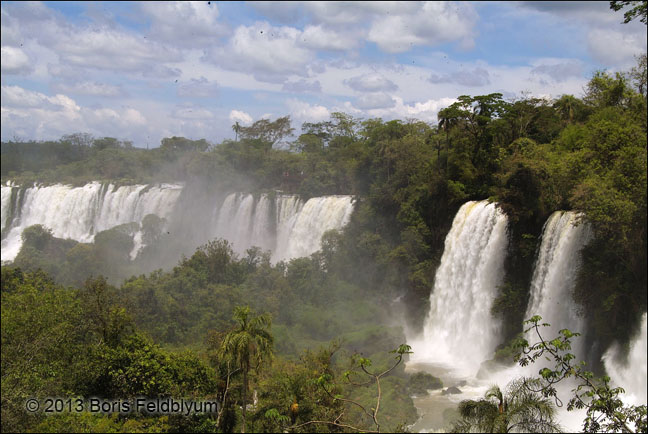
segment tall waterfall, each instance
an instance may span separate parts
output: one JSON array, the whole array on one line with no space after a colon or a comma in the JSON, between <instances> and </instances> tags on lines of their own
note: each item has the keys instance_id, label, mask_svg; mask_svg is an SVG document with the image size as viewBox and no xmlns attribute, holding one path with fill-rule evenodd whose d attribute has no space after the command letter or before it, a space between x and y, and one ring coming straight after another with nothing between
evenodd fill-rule
<instances>
[{"instance_id":1,"label":"tall waterfall","mask_svg":"<svg viewBox=\"0 0 648 434\"><path fill-rule=\"evenodd\" d=\"M541 330L543 337L552 339L557 335L559 330L566 328L574 332L585 333L583 321L578 313L571 295L581 262L580 257L581 248L591 239L591 229L587 223L576 224L579 216L576 212L557 211L552 214L545 224L543 231L542 240L536 261L532 281L530 298L525 316L525 320L534 315L542 315L542 321L552 325ZM583 360L585 355L583 349L583 337L572 340L572 350L579 360Z\"/></svg>"},{"instance_id":2,"label":"tall waterfall","mask_svg":"<svg viewBox=\"0 0 648 434\"><path fill-rule=\"evenodd\" d=\"M319 249L321 237L327 230L339 229L348 223L353 209L352 196L331 196L312 198L304 203L297 196L287 195L278 195L272 200L266 195L261 195L257 200L250 194L233 193L225 198L215 217L214 236L222 237L232 242L235 252L242 253L251 246L257 246L271 251L273 261L286 260L297 257L308 256Z\"/></svg>"},{"instance_id":3,"label":"tall waterfall","mask_svg":"<svg viewBox=\"0 0 648 434\"><path fill-rule=\"evenodd\" d=\"M182 190L182 186L169 184L151 185L136 185L116 187L111 184L93 182L80 187L73 187L68 185L36 186L24 190L19 204L12 204L11 199L18 187L2 186L2 208L3 230L7 227L8 231L2 242L2 261L13 260L18 253L22 244L21 236L23 229L35 224L41 224L51 229L55 237L72 239L81 242L92 242L96 233L124 223L139 222L148 214L155 214L163 218L168 218L173 210L174 205ZM17 215L11 216L11 222L9 214L12 208Z\"/></svg>"},{"instance_id":4,"label":"tall waterfall","mask_svg":"<svg viewBox=\"0 0 648 434\"><path fill-rule=\"evenodd\" d=\"M646 405L648 400L647 397L647 348L648 332L647 327L647 314L644 312L641 322L640 328L636 336L632 339L626 361L622 361L621 351L617 343L607 350L603 357L605 368L613 384L624 388L627 393L621 396L625 402L634 405Z\"/></svg>"},{"instance_id":5,"label":"tall waterfall","mask_svg":"<svg viewBox=\"0 0 648 434\"><path fill-rule=\"evenodd\" d=\"M491 357L498 340L499 324L491 315L491 307L503 275L503 267L507 244L507 218L493 203L482 201L465 203L455 217L450 231L446 238L444 252L436 274L434 286L430 299L430 310L425 322L422 336L412 341L414 350L413 361L425 361L446 364L459 371L475 374L481 362Z\"/></svg>"},{"instance_id":6,"label":"tall waterfall","mask_svg":"<svg viewBox=\"0 0 648 434\"><path fill-rule=\"evenodd\" d=\"M146 215L153 214L166 219L175 227L186 226L185 235L198 244L187 246L192 249L212 238L224 238L231 242L235 251L240 254L253 245L271 251L273 262L309 255L320 248L320 240L326 230L341 228L348 223L353 209L352 196L331 196L312 198L305 202L297 196L280 194L255 196L251 194L233 193L228 195L214 207L212 220L198 225L194 223L196 213L204 213L205 205L192 202L192 194L187 195L181 207L177 204L184 187L170 184L119 186L94 182L81 187L74 187L66 185L37 186L24 189L8 184L1 189L2 261L9 261L15 258L22 245L21 234L24 229L35 224L41 224L51 229L55 237L73 239L80 242L91 242L97 233L124 223L141 222ZM131 260L136 257L142 245L142 232L133 234L134 247L130 254Z\"/></svg>"}]
</instances>

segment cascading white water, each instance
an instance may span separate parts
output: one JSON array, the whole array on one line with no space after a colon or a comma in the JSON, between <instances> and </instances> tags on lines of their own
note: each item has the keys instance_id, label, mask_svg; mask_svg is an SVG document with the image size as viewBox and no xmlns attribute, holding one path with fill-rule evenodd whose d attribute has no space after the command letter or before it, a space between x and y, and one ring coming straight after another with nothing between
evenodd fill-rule
<instances>
[{"instance_id":1,"label":"cascading white water","mask_svg":"<svg viewBox=\"0 0 648 434\"><path fill-rule=\"evenodd\" d=\"M647 345L648 338L647 321L647 315L645 312L642 317L640 329L631 341L627 359L624 364L619 346L615 344L606 351L602 358L604 362L605 368L613 384L624 388L626 393L620 396L625 403L633 405L646 405L648 400L647 397Z\"/></svg>"},{"instance_id":2,"label":"cascading white water","mask_svg":"<svg viewBox=\"0 0 648 434\"><path fill-rule=\"evenodd\" d=\"M146 214L155 214L165 219L170 215L182 189L180 185L163 184L154 186L138 185L117 187L93 182L80 187L58 184L44 187L38 186L25 189L21 207L20 218L5 224L11 228L2 242L2 261L13 260L22 246L21 234L24 229L32 225L41 224L51 229L54 237L71 239L81 242L92 242L96 233L124 223L140 222ZM3 199L2 206L4 216L11 205ZM3 195L8 187L3 186Z\"/></svg>"},{"instance_id":3,"label":"cascading white water","mask_svg":"<svg viewBox=\"0 0 648 434\"><path fill-rule=\"evenodd\" d=\"M0 231L3 231L10 223L10 215L12 207L12 193L13 189L11 185L2 185L0 191Z\"/></svg>"},{"instance_id":4,"label":"cascading white water","mask_svg":"<svg viewBox=\"0 0 648 434\"><path fill-rule=\"evenodd\" d=\"M146 215L151 214L168 219L175 215L174 211L183 187L171 184L116 186L93 182L81 187L74 187L66 185L38 186L24 189L8 184L2 186L2 261L12 261L18 253L22 244L21 234L26 227L36 224L41 224L51 229L55 237L73 239L80 242L91 242L97 233L125 223L135 222L140 223ZM251 194L233 193L226 197L214 214L211 227L206 230L202 227L191 228L190 232L198 239L206 240L215 237L225 238L232 243L235 253L244 254L246 249L256 245L265 251L271 251L273 261L286 260L312 254L320 248L321 235L329 229L340 229L349 221L353 208L351 196L330 196L310 199L305 203L297 196L280 194L275 196L265 194L255 197ZM130 253L131 260L135 258L143 245L143 235L140 230L133 233L134 248ZM178 214L176 224L191 224L191 209ZM19 190L22 194L20 205L14 197ZM19 218L12 215L15 207L19 207Z\"/></svg>"},{"instance_id":5,"label":"cascading white water","mask_svg":"<svg viewBox=\"0 0 648 434\"><path fill-rule=\"evenodd\" d=\"M216 214L213 236L224 238L231 242L235 252L242 254L253 245L271 251L273 261L287 260L312 254L320 248L321 238L325 231L332 229L339 229L348 223L353 209L352 198L348 196L332 196L313 198L304 203L297 196L277 195L273 201L266 195L261 195L256 202L251 194L234 193L227 196Z\"/></svg>"},{"instance_id":6,"label":"cascading white water","mask_svg":"<svg viewBox=\"0 0 648 434\"><path fill-rule=\"evenodd\" d=\"M575 212L556 211L552 214L545 224L531 282L530 297L525 315L525 320L537 314L542 317L541 323L549 323L551 327L541 327L540 332L545 339L554 339L560 330L566 328L574 332L584 333L584 323L577 311L572 293L581 263L581 251L593 235L588 223L579 221L581 216ZM514 378L525 377L538 377L539 370L543 367L555 367L554 361L541 358L534 363L523 367L515 366L490 374L487 380L489 384L504 384ZM580 430L584 416L584 410L576 410L569 412L564 407L559 409L557 417L566 432L575 432ZM566 401L572 396L571 390L576 386L572 380L567 379L556 385L560 398ZM571 339L571 353L575 354L578 362L584 360L584 336ZM527 338L531 344L538 342L538 336L533 332L529 332Z\"/></svg>"},{"instance_id":7,"label":"cascading white water","mask_svg":"<svg viewBox=\"0 0 648 434\"><path fill-rule=\"evenodd\" d=\"M572 291L574 287L581 261L580 253L585 244L592 238L591 229L587 223L579 223L579 213L558 211L553 213L547 221L543 230L542 241L535 264L531 287L530 297L525 316L525 320L535 315L541 315L543 323L549 323L551 327L544 327L540 330L544 338L552 339L558 334L559 330L567 328L573 332L584 333L583 319L578 313L572 297ZM584 360L583 337L572 339L572 351L580 360ZM533 341L537 340L532 336Z\"/></svg>"},{"instance_id":8,"label":"cascading white water","mask_svg":"<svg viewBox=\"0 0 648 434\"><path fill-rule=\"evenodd\" d=\"M422 336L410 340L414 353L411 359L414 363L427 362L447 365L458 372L470 375L476 374L481 362L490 358L498 341L499 323L491 316L491 307L503 275L503 265L507 248L507 218L493 203L483 201L465 203L455 217L450 231L446 238L444 251L439 268L436 273L434 287L430 297L430 310L425 322Z\"/></svg>"},{"instance_id":9,"label":"cascading white water","mask_svg":"<svg viewBox=\"0 0 648 434\"><path fill-rule=\"evenodd\" d=\"M274 260L286 260L297 257L308 256L319 249L322 235L329 230L341 228L349 222L353 208L351 196L328 196L309 199L303 207L289 219L284 221L284 226L279 231L283 238L278 242L279 247L275 253Z\"/></svg>"}]
</instances>

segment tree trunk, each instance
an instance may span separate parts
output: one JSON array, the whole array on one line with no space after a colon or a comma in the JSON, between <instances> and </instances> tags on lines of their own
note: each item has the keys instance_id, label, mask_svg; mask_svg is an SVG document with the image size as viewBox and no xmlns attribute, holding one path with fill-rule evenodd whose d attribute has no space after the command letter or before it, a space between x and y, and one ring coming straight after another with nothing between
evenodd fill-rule
<instances>
[{"instance_id":1,"label":"tree trunk","mask_svg":"<svg viewBox=\"0 0 648 434\"><path fill-rule=\"evenodd\" d=\"M247 396L248 382L247 373L248 375L248 370L247 366L245 366L243 374L244 378L243 395L243 401L242 414L243 420L242 429L241 433L245 434L246 430L246 412L247 402L246 398Z\"/></svg>"}]
</instances>

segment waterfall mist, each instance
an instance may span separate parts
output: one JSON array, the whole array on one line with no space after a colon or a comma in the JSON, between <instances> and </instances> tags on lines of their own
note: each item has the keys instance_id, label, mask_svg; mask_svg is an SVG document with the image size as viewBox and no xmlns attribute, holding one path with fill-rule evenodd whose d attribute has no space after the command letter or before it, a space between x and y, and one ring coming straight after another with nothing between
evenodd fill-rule
<instances>
[{"instance_id":1,"label":"waterfall mist","mask_svg":"<svg viewBox=\"0 0 648 434\"><path fill-rule=\"evenodd\" d=\"M647 367L648 363L647 358L648 347L647 315L645 312L642 317L640 328L629 344L629 350L625 359L622 351L618 344L613 344L605 353L602 358L607 372L611 379L612 384L624 388L627 393L621 397L625 403L635 405L646 405L648 400L647 397L647 375L648 377Z\"/></svg>"}]
</instances>

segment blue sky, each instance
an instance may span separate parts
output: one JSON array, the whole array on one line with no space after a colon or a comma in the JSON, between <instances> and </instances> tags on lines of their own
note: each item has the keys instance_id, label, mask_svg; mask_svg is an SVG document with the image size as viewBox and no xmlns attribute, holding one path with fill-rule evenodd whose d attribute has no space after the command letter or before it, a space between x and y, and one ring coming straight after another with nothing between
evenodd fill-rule
<instances>
[{"instance_id":1,"label":"blue sky","mask_svg":"<svg viewBox=\"0 0 648 434\"><path fill-rule=\"evenodd\" d=\"M259 119L290 115L297 132L302 123L327 120L332 112L341 111L360 118L419 119L434 125L438 111L452 103L457 96L500 92L510 99L528 95L550 98L565 94L581 95L583 87L595 70L624 71L635 65L635 56L646 52L646 26L638 21L622 25L623 13L610 10L607 2L209 2L2 2L2 141L14 138L45 140L76 132L133 140L136 146L158 146L162 138L176 135L218 142L233 136L231 125L236 122L247 124Z\"/></svg>"}]
</instances>

